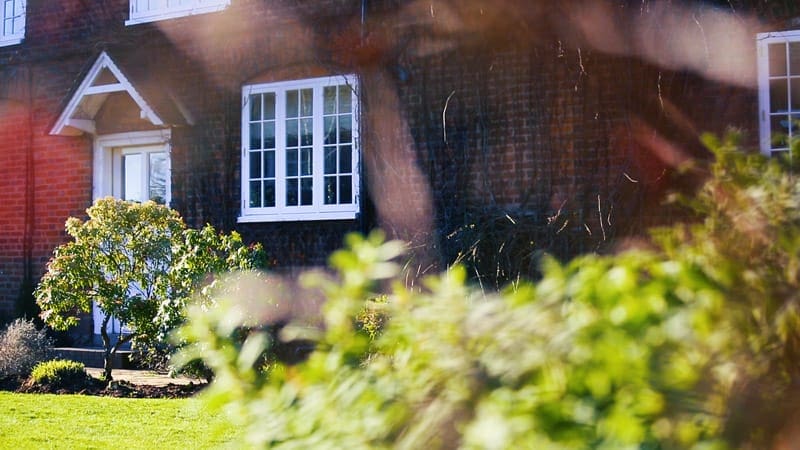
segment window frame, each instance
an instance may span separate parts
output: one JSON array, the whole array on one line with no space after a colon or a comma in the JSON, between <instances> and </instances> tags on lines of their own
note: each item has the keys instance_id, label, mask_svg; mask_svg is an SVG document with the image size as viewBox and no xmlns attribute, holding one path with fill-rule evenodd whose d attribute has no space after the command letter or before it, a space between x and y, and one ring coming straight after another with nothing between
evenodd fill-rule
<instances>
[{"instance_id":1,"label":"window frame","mask_svg":"<svg viewBox=\"0 0 800 450\"><path fill-rule=\"evenodd\" d=\"M119 155L125 148L151 146L162 146L167 155L167 177L165 206L171 206L172 182L172 166L171 133L170 129L119 133L97 136L94 141L93 158L93 201L108 196L114 196L115 191L119 188L118 184L121 179L121 168Z\"/></svg>"},{"instance_id":2,"label":"window frame","mask_svg":"<svg viewBox=\"0 0 800 450\"><path fill-rule=\"evenodd\" d=\"M138 172L137 177L138 179L136 183L140 189L143 196L147 200L134 200L141 201L153 200L150 189L152 174L152 156L159 154L166 156L166 161L165 165L166 175L163 202L156 202L165 205L169 205L171 200L171 156L163 144L152 144L150 145L145 145L114 147L112 151L112 189L115 195L118 194L120 198L125 199L128 197L127 186L126 157L137 155L142 157L141 162L142 166Z\"/></svg>"},{"instance_id":3,"label":"window frame","mask_svg":"<svg viewBox=\"0 0 800 450\"><path fill-rule=\"evenodd\" d=\"M192 4L183 6L173 7L162 7L152 10L140 12L136 10L135 0L129 0L129 19L124 23L127 26L176 18L222 11L230 5L230 0L192 0ZM202 1L207 4L201 4Z\"/></svg>"},{"instance_id":4,"label":"window frame","mask_svg":"<svg viewBox=\"0 0 800 450\"><path fill-rule=\"evenodd\" d=\"M0 47L20 44L24 39L26 28L27 0L11 0L14 8L15 8L19 5L22 10L20 14L12 16L12 17L21 21L19 31L6 34L5 29L5 25L7 18L5 12L5 6L6 0L0 1Z\"/></svg>"},{"instance_id":5,"label":"window frame","mask_svg":"<svg viewBox=\"0 0 800 450\"><path fill-rule=\"evenodd\" d=\"M769 44L781 43L787 45L791 43L800 43L800 30L789 30L784 31L760 33L756 35L757 49L757 68L758 90L759 125L760 147L761 153L768 156L780 153L787 152L790 148L775 148L771 147L772 136L770 98L769 49ZM784 78L788 80L794 78L800 80L800 75L793 75L788 72L785 76L771 77L776 79ZM786 114L791 115L793 111L790 103ZM800 117L800 109L796 112ZM800 132L798 132L797 138L800 138Z\"/></svg>"},{"instance_id":6,"label":"window frame","mask_svg":"<svg viewBox=\"0 0 800 450\"><path fill-rule=\"evenodd\" d=\"M355 220L360 212L360 180L361 160L359 124L360 120L359 84L356 76L352 74L340 75L274 82L243 85L242 92L241 170L240 174L241 188L241 212L237 222L243 223L260 222L347 220ZM351 203L339 204L324 204L324 152L323 125L325 113L323 107L323 88L331 86L347 86L352 90L351 103L352 134L351 169L345 176L351 176ZM312 170L313 187L312 201L311 205L286 205L285 186L288 178L295 178L286 174L286 156L287 148L284 134L286 117L285 104L286 92L301 89L313 89ZM250 95L275 93L275 206L250 207L250 200Z\"/></svg>"}]
</instances>

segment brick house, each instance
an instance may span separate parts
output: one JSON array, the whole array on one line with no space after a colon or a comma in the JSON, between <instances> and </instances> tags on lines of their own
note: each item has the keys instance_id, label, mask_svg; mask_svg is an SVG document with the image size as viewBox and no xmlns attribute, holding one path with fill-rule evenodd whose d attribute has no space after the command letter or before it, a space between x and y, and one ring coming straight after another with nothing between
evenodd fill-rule
<instances>
[{"instance_id":1,"label":"brick house","mask_svg":"<svg viewBox=\"0 0 800 450\"><path fill-rule=\"evenodd\" d=\"M800 10L794 1L778 2L601 1L536 2L504 0L487 5L480 1L328 0L4 0L0 16L0 211L0 318L16 317L30 305L30 293L54 248L65 240L63 225L68 216L81 216L94 198L110 195L139 200L153 198L177 209L191 227L210 223L223 230L240 230L246 240L263 242L278 269L321 264L347 233L379 227L417 244L420 271L456 260L467 261L479 274L494 273L499 281L530 269L540 249L563 255L601 248L670 217L670 211L658 205L666 189L692 181L672 178L672 170L687 157L705 155L696 137L703 131L722 133L729 125L745 130L749 143L767 153L784 150L800 105L800 72L793 69L800 56Z\"/></svg>"}]
</instances>

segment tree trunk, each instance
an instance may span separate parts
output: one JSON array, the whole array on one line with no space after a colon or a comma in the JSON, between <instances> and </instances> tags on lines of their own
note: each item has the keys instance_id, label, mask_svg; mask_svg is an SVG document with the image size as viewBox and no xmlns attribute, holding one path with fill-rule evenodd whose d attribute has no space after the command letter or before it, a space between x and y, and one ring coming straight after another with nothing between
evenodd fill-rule
<instances>
[{"instance_id":1,"label":"tree trunk","mask_svg":"<svg viewBox=\"0 0 800 450\"><path fill-rule=\"evenodd\" d=\"M110 338L107 332L107 326L111 316L106 314L101 324L100 330L103 343L104 357L104 369L103 376L105 381L109 382L113 379L111 374L113 365L112 360L113 355Z\"/></svg>"}]
</instances>

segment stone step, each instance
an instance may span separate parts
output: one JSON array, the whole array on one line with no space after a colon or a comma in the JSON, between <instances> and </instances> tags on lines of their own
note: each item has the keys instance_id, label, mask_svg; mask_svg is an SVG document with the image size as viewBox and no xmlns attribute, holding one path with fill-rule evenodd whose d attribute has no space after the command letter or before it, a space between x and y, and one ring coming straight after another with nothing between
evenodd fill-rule
<instances>
[{"instance_id":1,"label":"stone step","mask_svg":"<svg viewBox=\"0 0 800 450\"><path fill-rule=\"evenodd\" d=\"M72 360L83 363L87 367L103 368L104 364L103 356L104 352L102 348L59 347L53 349L56 358ZM112 367L116 369L131 369L135 368L131 360L131 350L118 350L114 356Z\"/></svg>"}]
</instances>

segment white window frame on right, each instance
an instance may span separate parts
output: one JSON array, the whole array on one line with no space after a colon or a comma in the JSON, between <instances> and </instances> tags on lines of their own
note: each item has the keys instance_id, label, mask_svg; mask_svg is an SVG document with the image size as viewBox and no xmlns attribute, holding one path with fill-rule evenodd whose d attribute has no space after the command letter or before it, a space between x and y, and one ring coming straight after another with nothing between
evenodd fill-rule
<instances>
[{"instance_id":1,"label":"white window frame on right","mask_svg":"<svg viewBox=\"0 0 800 450\"><path fill-rule=\"evenodd\" d=\"M0 0L0 46L5 46L18 44L22 42L25 34L26 12L27 0Z\"/></svg>"},{"instance_id":2,"label":"white window frame on right","mask_svg":"<svg viewBox=\"0 0 800 450\"><path fill-rule=\"evenodd\" d=\"M230 5L230 0L130 0L129 5L130 18L124 24L131 25L170 19L174 18L220 11L224 9Z\"/></svg>"},{"instance_id":3,"label":"white window frame on right","mask_svg":"<svg viewBox=\"0 0 800 450\"><path fill-rule=\"evenodd\" d=\"M357 77L353 75L332 76L280 82L244 85L242 95L242 121L241 212L238 222L260 222L338 220L355 219L360 211L359 91Z\"/></svg>"},{"instance_id":4,"label":"white window frame on right","mask_svg":"<svg viewBox=\"0 0 800 450\"><path fill-rule=\"evenodd\" d=\"M761 152L766 155L775 155L789 150L792 141L800 138L800 30L762 33L757 35L760 139Z\"/></svg>"}]
</instances>

